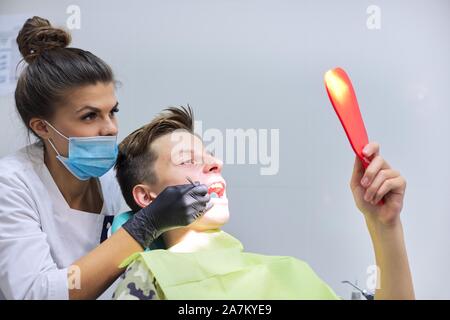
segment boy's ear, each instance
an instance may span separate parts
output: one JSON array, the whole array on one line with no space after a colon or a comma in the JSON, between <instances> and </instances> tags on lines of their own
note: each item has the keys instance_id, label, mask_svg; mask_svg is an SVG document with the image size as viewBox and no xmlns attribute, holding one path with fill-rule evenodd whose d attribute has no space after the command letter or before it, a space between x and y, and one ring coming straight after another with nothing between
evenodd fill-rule
<instances>
[{"instance_id":1,"label":"boy's ear","mask_svg":"<svg viewBox=\"0 0 450 320\"><path fill-rule=\"evenodd\" d=\"M134 187L132 191L132 192L135 203L142 208L146 207L147 206L156 198L156 193L152 192L149 186L144 184L140 184L135 186Z\"/></svg>"}]
</instances>

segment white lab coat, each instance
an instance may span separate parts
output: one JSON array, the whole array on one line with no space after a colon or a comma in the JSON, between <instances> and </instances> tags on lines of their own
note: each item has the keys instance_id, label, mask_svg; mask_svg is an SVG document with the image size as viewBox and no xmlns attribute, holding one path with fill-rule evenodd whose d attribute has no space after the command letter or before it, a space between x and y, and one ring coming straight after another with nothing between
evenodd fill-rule
<instances>
[{"instance_id":1,"label":"white lab coat","mask_svg":"<svg viewBox=\"0 0 450 320\"><path fill-rule=\"evenodd\" d=\"M99 245L106 215L118 214L123 202L121 193L112 169L99 180L103 197L103 207L100 214L92 213L71 209L63 197L43 161L43 147L41 143L36 143L22 149L12 155L0 159L0 299L68 299L67 267Z\"/></svg>"}]
</instances>

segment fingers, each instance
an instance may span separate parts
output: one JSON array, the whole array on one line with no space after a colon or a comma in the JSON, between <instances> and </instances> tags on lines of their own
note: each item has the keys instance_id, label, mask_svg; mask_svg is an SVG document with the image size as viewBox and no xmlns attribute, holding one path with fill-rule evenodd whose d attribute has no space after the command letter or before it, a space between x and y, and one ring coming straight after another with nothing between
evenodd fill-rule
<instances>
[{"instance_id":1,"label":"fingers","mask_svg":"<svg viewBox=\"0 0 450 320\"><path fill-rule=\"evenodd\" d=\"M352 176L351 179L350 185L352 189L356 186L359 185L361 180L364 173L364 167L360 159L356 156L355 158Z\"/></svg>"},{"instance_id":2,"label":"fingers","mask_svg":"<svg viewBox=\"0 0 450 320\"><path fill-rule=\"evenodd\" d=\"M191 189L191 194L200 195L200 196L204 196L208 194L208 187L204 184L198 184L200 185L193 186L192 191Z\"/></svg>"},{"instance_id":3,"label":"fingers","mask_svg":"<svg viewBox=\"0 0 450 320\"><path fill-rule=\"evenodd\" d=\"M406 182L403 177L399 176L395 178L389 179L384 181L383 183L377 191L373 201L374 203L378 203L383 197L389 193L403 192L405 188L406 184Z\"/></svg>"},{"instance_id":4,"label":"fingers","mask_svg":"<svg viewBox=\"0 0 450 320\"><path fill-rule=\"evenodd\" d=\"M208 203L210 199L210 195L207 193L203 195L204 194L200 194L193 192L191 192L189 193L190 199L188 198L186 203L189 205L191 205L195 203L199 203L203 205L206 205L207 201Z\"/></svg>"},{"instance_id":5,"label":"fingers","mask_svg":"<svg viewBox=\"0 0 450 320\"><path fill-rule=\"evenodd\" d=\"M377 155L372 159L372 160L369 165L366 169L364 174L361 180L361 185L366 188L371 185L373 181L380 171L381 170L386 169L390 169L389 165L388 164L381 156Z\"/></svg>"},{"instance_id":6,"label":"fingers","mask_svg":"<svg viewBox=\"0 0 450 320\"><path fill-rule=\"evenodd\" d=\"M369 171L369 176L366 176L367 180L364 180L365 184L362 183L364 173L367 172L364 168L361 160L356 156L354 165L353 172L350 185L351 185L352 189L360 184L364 187L368 186L378 171L376 167L378 160L375 164L369 163L368 170L371 165L373 166ZM372 158L372 162L379 155L380 151L380 147L378 143L374 142L370 142L364 147L362 151L366 159L367 157L368 163Z\"/></svg>"},{"instance_id":7,"label":"fingers","mask_svg":"<svg viewBox=\"0 0 450 320\"><path fill-rule=\"evenodd\" d=\"M394 170L390 169L384 169L379 171L379 172L375 177L370 185L368 186L364 195L364 200L373 204L374 204L378 203L381 198L377 201L376 200L378 192L380 188L386 181L400 176L400 173Z\"/></svg>"},{"instance_id":8,"label":"fingers","mask_svg":"<svg viewBox=\"0 0 450 320\"><path fill-rule=\"evenodd\" d=\"M214 203L210 202L208 202L205 209L205 212L211 209L214 205Z\"/></svg>"},{"instance_id":9,"label":"fingers","mask_svg":"<svg viewBox=\"0 0 450 320\"><path fill-rule=\"evenodd\" d=\"M191 206L196 212L206 211L207 206L211 199L209 194L201 195L194 193L190 193L191 198L192 199L187 202L187 205Z\"/></svg>"},{"instance_id":10,"label":"fingers","mask_svg":"<svg viewBox=\"0 0 450 320\"><path fill-rule=\"evenodd\" d=\"M180 193L183 195L187 194L194 195L198 195L203 196L207 194L208 192L208 188L207 186L203 184L199 184L199 182L194 182L196 183L192 183L172 186L166 187L167 190L172 190L170 191Z\"/></svg>"},{"instance_id":11,"label":"fingers","mask_svg":"<svg viewBox=\"0 0 450 320\"><path fill-rule=\"evenodd\" d=\"M370 142L363 148L362 152L365 157L369 159L373 158L378 155L379 155L380 151L380 145L376 142Z\"/></svg>"},{"instance_id":12,"label":"fingers","mask_svg":"<svg viewBox=\"0 0 450 320\"><path fill-rule=\"evenodd\" d=\"M211 209L214 205L212 202L208 202L202 209L198 210L194 213L194 218L197 219L204 215L205 213Z\"/></svg>"},{"instance_id":13,"label":"fingers","mask_svg":"<svg viewBox=\"0 0 450 320\"><path fill-rule=\"evenodd\" d=\"M192 190L197 187L196 185L189 183L190 184L185 184L169 186L164 189L163 192L165 191L170 192L174 192L180 194L180 193L183 195L188 193Z\"/></svg>"},{"instance_id":14,"label":"fingers","mask_svg":"<svg viewBox=\"0 0 450 320\"><path fill-rule=\"evenodd\" d=\"M207 194L203 196L197 195L194 194L193 196L198 203L206 205L210 200L211 199L209 194Z\"/></svg>"}]
</instances>

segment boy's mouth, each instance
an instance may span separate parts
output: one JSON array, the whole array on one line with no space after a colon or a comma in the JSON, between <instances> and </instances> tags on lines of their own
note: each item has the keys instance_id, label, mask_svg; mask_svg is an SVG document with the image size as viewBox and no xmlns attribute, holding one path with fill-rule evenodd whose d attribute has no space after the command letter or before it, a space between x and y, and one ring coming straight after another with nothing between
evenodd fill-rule
<instances>
[{"instance_id":1,"label":"boy's mouth","mask_svg":"<svg viewBox=\"0 0 450 320\"><path fill-rule=\"evenodd\" d=\"M208 188L208 194L210 194L210 197L213 198L222 198L224 194L225 190L225 184L222 182L215 182L211 184L210 184Z\"/></svg>"}]
</instances>

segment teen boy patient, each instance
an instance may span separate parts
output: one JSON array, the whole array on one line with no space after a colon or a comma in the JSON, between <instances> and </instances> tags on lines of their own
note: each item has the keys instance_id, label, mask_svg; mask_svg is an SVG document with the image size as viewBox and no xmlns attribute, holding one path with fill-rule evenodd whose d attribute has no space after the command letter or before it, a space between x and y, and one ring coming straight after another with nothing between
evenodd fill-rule
<instances>
[{"instance_id":1,"label":"teen boy patient","mask_svg":"<svg viewBox=\"0 0 450 320\"><path fill-rule=\"evenodd\" d=\"M121 142L116 166L117 176L124 198L132 211L116 217L113 226L116 230L134 212L151 204L161 191L170 186L185 185L188 193L190 182L207 186L203 195L192 194L192 197L206 197L209 202L208 210L190 225L167 231L145 251L133 255L122 263L122 267L128 266L114 294L114 299L335 299L339 298L327 284L322 281L306 263L293 257L279 256L268 256L244 252L242 244L235 238L219 229L228 221L229 215L226 182L222 176L222 162L206 151L200 138L193 134L193 117L191 108L168 108L151 122L132 133ZM365 157L372 162L365 171L360 161L356 158L350 185L356 205L362 213L372 240L378 269L379 285L375 293L375 299L414 299L414 293L400 218L406 184L404 179L379 155L379 145L370 142L364 149Z\"/></svg>"}]
</instances>

